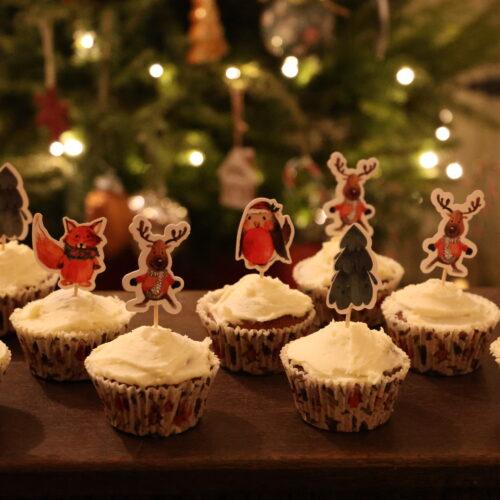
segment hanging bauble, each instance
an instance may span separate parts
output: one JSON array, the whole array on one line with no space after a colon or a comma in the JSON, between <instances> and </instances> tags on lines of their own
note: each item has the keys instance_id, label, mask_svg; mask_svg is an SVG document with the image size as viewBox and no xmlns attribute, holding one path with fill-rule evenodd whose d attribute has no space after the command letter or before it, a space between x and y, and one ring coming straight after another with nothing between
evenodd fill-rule
<instances>
[{"instance_id":1,"label":"hanging bauble","mask_svg":"<svg viewBox=\"0 0 500 500\"><path fill-rule=\"evenodd\" d=\"M36 95L35 100L39 110L36 116L36 121L38 125L44 126L48 129L50 137L53 141L57 141L60 135L65 131L69 129L69 124L68 117L69 107L67 103L60 101L55 86L47 89L44 92Z\"/></svg>"},{"instance_id":2,"label":"hanging bauble","mask_svg":"<svg viewBox=\"0 0 500 500\"><path fill-rule=\"evenodd\" d=\"M263 12L261 18L261 31L264 43L269 52L276 56L293 55L297 57L302 57L312 52L317 52L332 42L335 17L332 9L327 2L319 0L273 0Z\"/></svg>"}]
</instances>

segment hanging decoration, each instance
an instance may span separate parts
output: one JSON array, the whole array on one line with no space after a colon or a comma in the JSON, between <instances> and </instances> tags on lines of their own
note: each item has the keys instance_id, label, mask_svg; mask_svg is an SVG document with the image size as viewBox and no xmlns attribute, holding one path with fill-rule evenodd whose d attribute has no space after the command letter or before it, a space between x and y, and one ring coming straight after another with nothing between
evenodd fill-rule
<instances>
[{"instance_id":1,"label":"hanging decoration","mask_svg":"<svg viewBox=\"0 0 500 500\"><path fill-rule=\"evenodd\" d=\"M190 64L202 64L216 61L223 57L228 51L228 46L224 36L224 29L221 22L218 8L215 0L192 0L192 7L189 15L190 25L188 36L191 46L187 56L187 62Z\"/></svg>"}]
</instances>

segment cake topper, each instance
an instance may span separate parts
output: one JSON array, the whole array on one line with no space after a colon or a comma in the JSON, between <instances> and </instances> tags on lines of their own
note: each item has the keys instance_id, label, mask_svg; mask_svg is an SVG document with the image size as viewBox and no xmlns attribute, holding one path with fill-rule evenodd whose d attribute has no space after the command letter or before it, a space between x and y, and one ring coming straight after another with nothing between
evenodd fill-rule
<instances>
[{"instance_id":1,"label":"cake topper","mask_svg":"<svg viewBox=\"0 0 500 500\"><path fill-rule=\"evenodd\" d=\"M95 288L96 275L103 272L106 268L103 258L103 248L107 241L103 233L108 219L102 217L87 223L79 223L67 217L63 217L63 223L65 231L62 237L57 241L50 236L43 223L42 214L36 213L33 220L32 239L35 256L40 265L50 271L59 273L59 287L64 288L74 287L74 295L77 295L79 286L89 291Z\"/></svg>"},{"instance_id":2,"label":"cake topper","mask_svg":"<svg viewBox=\"0 0 500 500\"><path fill-rule=\"evenodd\" d=\"M351 224L358 223L372 236L373 230L367 221L375 214L375 210L373 206L366 204L364 197L364 189L363 184L376 171L379 166L379 161L375 158L363 159L358 161L355 169L347 169L347 163L345 157L339 152L333 152L327 164L337 181L334 199L324 204L323 209L327 217L333 218L333 222L327 226L325 230L328 236L332 236L343 230Z\"/></svg>"},{"instance_id":3,"label":"cake topper","mask_svg":"<svg viewBox=\"0 0 500 500\"><path fill-rule=\"evenodd\" d=\"M420 264L421 272L430 273L436 267L443 268L442 278L444 282L447 273L459 277L464 277L468 274L468 270L463 264L463 258L471 258L478 252L475 244L466 238L469 228L469 220L485 206L484 193L480 190L476 190L468 196L464 204L455 204L453 194L436 187L431 194L431 202L442 217L438 230L434 236L423 241L422 247L428 255Z\"/></svg>"},{"instance_id":4,"label":"cake topper","mask_svg":"<svg viewBox=\"0 0 500 500\"><path fill-rule=\"evenodd\" d=\"M126 303L127 309L131 311L144 312L150 307L154 306L154 326L158 327L158 309L160 305L168 312L174 314L179 313L182 307L175 294L182 290L184 283L183 279L174 275L171 270L172 262L171 253L178 246L190 235L190 225L186 222L180 222L176 224L168 224L165 228L163 234L151 234L151 221L140 215L136 215L129 227L130 232L140 248L140 254L138 260L138 269L124 276L122 282L123 288L134 293L136 297Z\"/></svg>"},{"instance_id":5,"label":"cake topper","mask_svg":"<svg viewBox=\"0 0 500 500\"><path fill-rule=\"evenodd\" d=\"M261 275L277 260L287 263L292 263L289 250L294 236L294 228L290 216L282 214L283 206L273 199L263 198L256 198L247 204L241 218L238 230L235 256L236 260L243 260L245 265L249 269L257 269Z\"/></svg>"},{"instance_id":6,"label":"cake topper","mask_svg":"<svg viewBox=\"0 0 500 500\"><path fill-rule=\"evenodd\" d=\"M379 284L376 274L377 267L375 254L372 250L372 238L358 222L350 225L340 242L340 250L334 259L334 274L327 298L327 306L333 308L340 314L346 314L346 327L349 326L352 308L356 310L373 308L376 301Z\"/></svg>"},{"instance_id":7,"label":"cake topper","mask_svg":"<svg viewBox=\"0 0 500 500\"><path fill-rule=\"evenodd\" d=\"M22 240L28 235L28 227L32 220L32 215L28 208L29 201L24 187L22 178L17 170L10 163L6 163L0 167L0 228L1 248L3 251L7 239L13 239Z\"/></svg>"}]
</instances>

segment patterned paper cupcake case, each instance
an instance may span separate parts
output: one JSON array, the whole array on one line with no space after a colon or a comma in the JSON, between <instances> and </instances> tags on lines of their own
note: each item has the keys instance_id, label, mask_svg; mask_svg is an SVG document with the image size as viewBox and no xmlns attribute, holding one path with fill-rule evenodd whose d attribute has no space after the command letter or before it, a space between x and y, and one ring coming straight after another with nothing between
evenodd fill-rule
<instances>
[{"instance_id":1,"label":"patterned paper cupcake case","mask_svg":"<svg viewBox=\"0 0 500 500\"><path fill-rule=\"evenodd\" d=\"M203 415L211 384L219 368L219 363L213 355L212 364L208 376L195 378L176 384L157 386L143 387L125 384L103 377L91 374L92 381L103 404L106 417L112 426L124 432L140 436L148 435L165 437L174 434L178 434L195 426Z\"/></svg>"},{"instance_id":2,"label":"patterned paper cupcake case","mask_svg":"<svg viewBox=\"0 0 500 500\"><path fill-rule=\"evenodd\" d=\"M291 341L309 334L315 317L314 308L309 312L303 321L288 327L264 329L249 329L236 326L220 325L209 315L208 308L209 304L216 301L223 290L216 290L207 294L198 301L196 310L212 342L212 349L219 358L223 367L235 372L241 371L256 375L260 375L278 372L282 372L283 368L279 356L281 350L284 345Z\"/></svg>"},{"instance_id":3,"label":"patterned paper cupcake case","mask_svg":"<svg viewBox=\"0 0 500 500\"><path fill-rule=\"evenodd\" d=\"M50 294L55 288L58 278L56 274L51 274L39 284L27 287L13 296L8 296L0 297L0 337L4 336L10 331L14 330L9 318L15 308L20 308L34 300L42 298Z\"/></svg>"},{"instance_id":4,"label":"patterned paper cupcake case","mask_svg":"<svg viewBox=\"0 0 500 500\"><path fill-rule=\"evenodd\" d=\"M295 405L300 415L307 423L324 430L344 432L355 432L372 429L386 422L392 414L400 386L407 374L410 366L409 360L405 359L401 366L396 369L391 373L384 374L383 378L376 384L367 383L345 382L319 379L307 372L305 368L289 359L287 355L287 345L281 352L281 357L292 392Z\"/></svg>"},{"instance_id":5,"label":"patterned paper cupcake case","mask_svg":"<svg viewBox=\"0 0 500 500\"><path fill-rule=\"evenodd\" d=\"M88 380L89 376L84 365L84 360L96 346L110 341L127 331L128 323L118 330L110 332L67 332L40 336L35 333L16 325L16 332L26 360L33 375L45 379L60 381L73 381Z\"/></svg>"}]
</instances>

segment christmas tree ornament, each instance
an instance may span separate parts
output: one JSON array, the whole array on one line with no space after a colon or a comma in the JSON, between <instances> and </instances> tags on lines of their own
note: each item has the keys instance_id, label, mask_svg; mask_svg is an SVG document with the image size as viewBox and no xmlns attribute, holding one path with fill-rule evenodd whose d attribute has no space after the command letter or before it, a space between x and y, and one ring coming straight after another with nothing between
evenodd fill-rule
<instances>
[{"instance_id":1,"label":"christmas tree ornament","mask_svg":"<svg viewBox=\"0 0 500 500\"><path fill-rule=\"evenodd\" d=\"M46 127L49 132L50 138L54 141L58 140L62 133L69 129L69 125L68 116L69 108L68 104L61 101L58 96L56 88L52 87L36 95L35 100L39 110L36 116L36 121L38 125Z\"/></svg>"},{"instance_id":2,"label":"christmas tree ornament","mask_svg":"<svg viewBox=\"0 0 500 500\"><path fill-rule=\"evenodd\" d=\"M287 263L291 263L290 250L295 231L290 216L282 213L283 206L273 199L263 198L256 198L249 203L242 214L238 230L235 256L236 260L243 260L245 265L249 269L257 269L261 275L277 260Z\"/></svg>"},{"instance_id":3,"label":"christmas tree ornament","mask_svg":"<svg viewBox=\"0 0 500 500\"><path fill-rule=\"evenodd\" d=\"M376 258L372 248L371 236L358 222L350 225L340 242L340 252L334 257L334 272L327 298L328 307L333 308L340 314L346 314L346 327L349 327L351 310L372 309L377 299L377 291L379 287L379 281L376 276Z\"/></svg>"},{"instance_id":4,"label":"christmas tree ornament","mask_svg":"<svg viewBox=\"0 0 500 500\"><path fill-rule=\"evenodd\" d=\"M175 295L182 290L184 283L183 279L174 275L171 269L172 265L171 253L178 246L190 235L190 225L185 222L167 225L164 229L163 234L155 234L151 232L152 228L151 223L145 218L141 216L135 216L129 229L134 239L139 245L140 251L138 262L138 269L124 276L122 283L125 290L134 293L135 297L127 302L127 309L131 311L144 312L150 307L154 307L154 327L158 327L158 310L161 305L168 313L175 314L179 313L182 307Z\"/></svg>"},{"instance_id":5,"label":"christmas tree ornament","mask_svg":"<svg viewBox=\"0 0 500 500\"><path fill-rule=\"evenodd\" d=\"M370 158L366 160L359 160L355 169L348 169L345 157L340 152L333 152L327 164L337 181L335 195L335 199L325 204L323 209L327 217L334 219L333 223L329 224L326 228L326 232L330 237L342 231L351 224L358 223L372 236L373 230L367 221L375 214L375 210L373 206L366 204L364 197L364 182L377 171L380 162L375 158Z\"/></svg>"},{"instance_id":6,"label":"christmas tree ornament","mask_svg":"<svg viewBox=\"0 0 500 500\"><path fill-rule=\"evenodd\" d=\"M315 0L274 0L264 10L261 17L261 32L265 46L270 53L277 56L293 55L297 57L302 57L312 52L316 52L330 45L333 39L333 33L335 22L334 12L336 4Z\"/></svg>"},{"instance_id":7,"label":"christmas tree ornament","mask_svg":"<svg viewBox=\"0 0 500 500\"><path fill-rule=\"evenodd\" d=\"M59 273L59 287L64 288L74 287L74 295L78 295L78 287L91 291L95 288L96 275L103 272L106 268L104 263L103 248L107 241L104 235L104 230L107 222L105 218L100 218L90 222L81 224L67 217L63 217L64 233L58 242L50 236L43 223L42 214L36 213L33 220L32 239L35 256L39 264L49 271Z\"/></svg>"},{"instance_id":8,"label":"christmas tree ornament","mask_svg":"<svg viewBox=\"0 0 500 500\"><path fill-rule=\"evenodd\" d=\"M484 193L480 190L476 190L467 197L465 203L461 204L454 203L454 197L452 193L446 192L439 188L435 188L431 194L431 201L442 218L435 235L423 241L422 247L427 256L420 264L421 272L430 273L437 267L442 268L442 282L446 280L447 273L454 276L461 277L467 276L468 270L463 264L463 258L473 258L477 252L477 248L475 244L466 238L469 228L469 220L485 207Z\"/></svg>"},{"instance_id":9,"label":"christmas tree ornament","mask_svg":"<svg viewBox=\"0 0 500 500\"><path fill-rule=\"evenodd\" d=\"M189 15L190 25L188 36L191 46L187 56L187 62L190 64L202 64L216 61L223 57L228 51L228 47L224 35L224 30L221 21L217 5L215 0L192 0L192 8Z\"/></svg>"},{"instance_id":10,"label":"christmas tree ornament","mask_svg":"<svg viewBox=\"0 0 500 500\"><path fill-rule=\"evenodd\" d=\"M300 172L306 172L314 179L318 179L323 176L319 167L309 155L304 155L299 157L294 157L287 161L283 170L283 180L286 187L296 187L297 183L296 179Z\"/></svg>"},{"instance_id":11,"label":"christmas tree ornament","mask_svg":"<svg viewBox=\"0 0 500 500\"><path fill-rule=\"evenodd\" d=\"M28 208L29 202L27 194L25 190L22 178L17 170L9 163L5 163L0 169L0 226L1 250L5 250L6 239L13 239L22 240L28 235L28 227L32 220L32 215Z\"/></svg>"}]
</instances>

